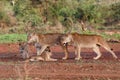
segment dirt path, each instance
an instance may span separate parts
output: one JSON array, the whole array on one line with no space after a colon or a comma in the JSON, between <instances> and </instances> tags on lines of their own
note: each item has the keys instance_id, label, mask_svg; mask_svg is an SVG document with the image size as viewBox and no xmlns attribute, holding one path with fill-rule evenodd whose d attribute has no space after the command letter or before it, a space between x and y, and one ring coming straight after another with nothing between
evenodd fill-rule
<instances>
[{"instance_id":1,"label":"dirt path","mask_svg":"<svg viewBox=\"0 0 120 80\"><path fill-rule=\"evenodd\" d=\"M62 60L61 58L64 56L63 51L61 48L62 47L57 46L51 47L51 49L53 52L53 58L57 58L59 60L55 62L30 62L26 63L20 58L18 48L20 47L16 44L0 44L0 80L7 80L10 78L18 78L22 80L24 77L29 78L30 78L30 80L68 80L106 80L120 80L120 48L120 44L116 43L110 43L109 45L111 46L118 57L119 59L117 60L114 59L111 54L102 48L100 48L100 49L102 53L102 57L98 60L93 60L92 58L97 55L90 49L82 49L82 54L80 55L84 58L79 61L75 61L74 58L75 57L74 52L74 48L70 46L69 49L69 59L67 60ZM34 48L32 45L30 48L31 52L30 51L31 55L32 55L36 53Z\"/></svg>"}]
</instances>

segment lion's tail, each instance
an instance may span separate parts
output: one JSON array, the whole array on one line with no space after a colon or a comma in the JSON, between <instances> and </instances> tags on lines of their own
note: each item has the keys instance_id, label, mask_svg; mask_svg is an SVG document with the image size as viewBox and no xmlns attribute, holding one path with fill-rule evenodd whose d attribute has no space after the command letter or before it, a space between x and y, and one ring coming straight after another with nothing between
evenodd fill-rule
<instances>
[{"instance_id":1,"label":"lion's tail","mask_svg":"<svg viewBox=\"0 0 120 80\"><path fill-rule=\"evenodd\" d=\"M105 40L106 39L104 39L100 36L99 35L98 41L98 45L103 47L103 48L112 50L114 50L110 48L108 44Z\"/></svg>"}]
</instances>

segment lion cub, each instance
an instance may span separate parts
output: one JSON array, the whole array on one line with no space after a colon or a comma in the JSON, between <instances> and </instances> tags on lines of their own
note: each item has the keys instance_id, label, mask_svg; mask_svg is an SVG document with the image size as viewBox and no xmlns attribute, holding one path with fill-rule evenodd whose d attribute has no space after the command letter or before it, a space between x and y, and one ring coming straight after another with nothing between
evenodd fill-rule
<instances>
[{"instance_id":1,"label":"lion cub","mask_svg":"<svg viewBox=\"0 0 120 80\"><path fill-rule=\"evenodd\" d=\"M55 59L51 58L52 54L49 47L47 47L44 52L40 55L33 56L28 60L31 61L57 61L57 59ZM37 48L38 48L38 47L37 46Z\"/></svg>"},{"instance_id":2,"label":"lion cub","mask_svg":"<svg viewBox=\"0 0 120 80\"><path fill-rule=\"evenodd\" d=\"M49 47L45 49L46 50L42 53L44 54L33 56L30 57L28 49L28 44L26 43L22 43L20 44L19 45L19 50L21 55L23 59L26 59L26 61L57 61L57 59L55 59L51 58L52 54ZM36 50L40 50L41 47L40 46L37 42L35 45Z\"/></svg>"},{"instance_id":3,"label":"lion cub","mask_svg":"<svg viewBox=\"0 0 120 80\"><path fill-rule=\"evenodd\" d=\"M72 43L72 44L75 48L75 50L76 58L74 59L79 60L81 58L80 51L81 53L81 48L92 48L93 50L97 55L98 56L94 57L95 60L100 58L102 54L101 53L99 49L99 46L101 46L107 50L107 51L111 53L114 58L118 58L117 57L115 54L108 45L106 41L99 35L91 35L83 34L74 33L70 34L67 34L62 36L61 39L61 43L64 44L68 43ZM68 56L68 54L64 54L67 56Z\"/></svg>"}]
</instances>

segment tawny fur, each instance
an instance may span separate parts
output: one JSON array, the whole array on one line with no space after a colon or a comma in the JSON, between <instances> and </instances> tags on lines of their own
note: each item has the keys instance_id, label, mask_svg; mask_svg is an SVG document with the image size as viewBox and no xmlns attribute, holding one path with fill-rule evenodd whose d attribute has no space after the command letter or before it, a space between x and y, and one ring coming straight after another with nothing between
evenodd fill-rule
<instances>
[{"instance_id":1,"label":"tawny fur","mask_svg":"<svg viewBox=\"0 0 120 80\"><path fill-rule=\"evenodd\" d=\"M29 53L28 49L28 45L25 43L20 43L19 46L20 56L21 54L23 59L26 59L27 62L27 60L32 61L37 61L35 60L39 61L43 60L41 61L57 61L57 59L55 59L51 58L52 54L50 51L50 50L49 46L48 48L45 48L47 49L43 52L44 53L38 56L32 56L31 59ZM40 49L40 45L39 44L35 44L36 49L39 50Z\"/></svg>"},{"instance_id":2,"label":"tawny fur","mask_svg":"<svg viewBox=\"0 0 120 80\"><path fill-rule=\"evenodd\" d=\"M55 33L41 34L33 34L35 33L31 34L30 35L28 39L28 42L29 44L35 42L35 43L39 43L41 45L41 49L37 51L37 55L41 55L45 50L48 46L49 47L56 45L60 45L63 49L66 55L67 54L68 54L67 46L63 46L60 42L60 39L62 35L63 35L65 34ZM63 58L63 59L67 59L67 56L66 56L64 57Z\"/></svg>"},{"instance_id":3,"label":"tawny fur","mask_svg":"<svg viewBox=\"0 0 120 80\"><path fill-rule=\"evenodd\" d=\"M31 61L57 61L57 59L55 59L51 58L52 54L51 52L45 51L40 55L38 56L33 56L28 60Z\"/></svg>"},{"instance_id":4,"label":"tawny fur","mask_svg":"<svg viewBox=\"0 0 120 80\"><path fill-rule=\"evenodd\" d=\"M74 59L79 60L81 58L82 58L80 54L81 50L81 48L92 48L97 55L97 56L93 58L95 59L99 59L101 56L102 55L99 49L99 46L101 46L111 53L112 54L114 58L118 58L117 57L115 54L108 45L106 41L99 35L91 35L83 34L73 33L71 34L67 34L62 36L61 39L61 43L64 44L68 43L72 43L72 44L75 48L75 50L76 58ZM66 54L67 56L69 55L67 54Z\"/></svg>"}]
</instances>

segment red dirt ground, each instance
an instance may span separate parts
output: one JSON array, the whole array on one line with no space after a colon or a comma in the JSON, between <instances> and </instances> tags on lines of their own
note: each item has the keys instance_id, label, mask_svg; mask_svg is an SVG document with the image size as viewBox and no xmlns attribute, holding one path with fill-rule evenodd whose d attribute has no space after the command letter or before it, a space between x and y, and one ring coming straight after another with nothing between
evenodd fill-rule
<instances>
[{"instance_id":1,"label":"red dirt ground","mask_svg":"<svg viewBox=\"0 0 120 80\"><path fill-rule=\"evenodd\" d=\"M21 57L20 59L19 50L18 52L19 45L17 44L0 44L0 80L8 80L12 78L14 80L15 80L18 78L20 80L25 80L25 78L27 78L26 80L120 80L120 43L109 43L110 46L119 58L116 60L113 58L111 54L102 48L100 48L100 49L102 53L102 57L98 60L93 60L92 58L97 55L90 49L82 49L81 56L84 58L79 61L74 60L75 55L74 54L74 48L70 46L69 47L69 58L68 60L64 60L60 59L64 56L64 53L60 46L55 46L51 47L51 49L53 53L53 58L57 58L59 60L55 62L45 62L41 61L37 62L25 62ZM31 55L35 54L36 53L34 47L32 46L30 46L30 50Z\"/></svg>"}]
</instances>

